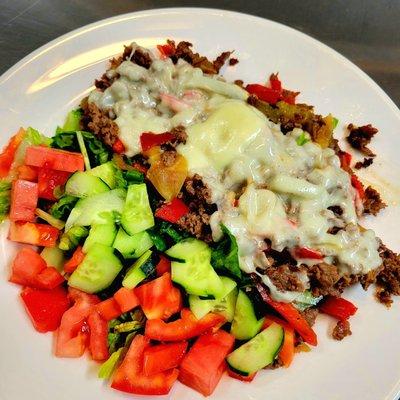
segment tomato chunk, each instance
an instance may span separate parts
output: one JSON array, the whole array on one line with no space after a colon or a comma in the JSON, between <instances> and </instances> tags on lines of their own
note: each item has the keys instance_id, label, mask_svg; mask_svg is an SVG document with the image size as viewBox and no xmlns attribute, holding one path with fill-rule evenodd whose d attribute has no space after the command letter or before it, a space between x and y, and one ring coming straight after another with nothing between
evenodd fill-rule
<instances>
[{"instance_id":1,"label":"tomato chunk","mask_svg":"<svg viewBox=\"0 0 400 400\"><path fill-rule=\"evenodd\" d=\"M172 322L167 323L160 319L150 320L146 321L145 334L148 338L156 340L169 342L170 341L182 341L201 335L201 334L210 330L217 329L225 322L225 318L218 314L209 313L199 320L193 315L191 311L187 309L183 309L181 312L181 318Z\"/></svg>"},{"instance_id":2,"label":"tomato chunk","mask_svg":"<svg viewBox=\"0 0 400 400\"><path fill-rule=\"evenodd\" d=\"M110 298L108 299L103 301L96 306L96 309L102 317L104 320L109 321L116 318L122 314L122 311L117 302L114 298Z\"/></svg>"},{"instance_id":3,"label":"tomato chunk","mask_svg":"<svg viewBox=\"0 0 400 400\"><path fill-rule=\"evenodd\" d=\"M35 328L39 332L55 331L59 326L63 315L68 309L70 305L70 302L67 295L67 291L61 286L51 290L46 290L27 288L22 289L21 296L27 312Z\"/></svg>"},{"instance_id":4,"label":"tomato chunk","mask_svg":"<svg viewBox=\"0 0 400 400\"><path fill-rule=\"evenodd\" d=\"M164 274L164 275L140 286L135 289L135 293L138 298L143 311L148 319L166 319L182 309L182 297L179 289L173 286L169 272Z\"/></svg>"},{"instance_id":5,"label":"tomato chunk","mask_svg":"<svg viewBox=\"0 0 400 400\"><path fill-rule=\"evenodd\" d=\"M75 270L78 266L83 260L85 256L85 253L83 253L82 246L78 246L75 250L71 258L64 265L64 271L68 273L71 273L75 271Z\"/></svg>"},{"instance_id":6,"label":"tomato chunk","mask_svg":"<svg viewBox=\"0 0 400 400\"><path fill-rule=\"evenodd\" d=\"M11 202L9 218L14 221L24 221L31 222L35 220L35 210L37 206L38 196L38 184L26 180L18 179L12 183L11 198Z\"/></svg>"},{"instance_id":7,"label":"tomato chunk","mask_svg":"<svg viewBox=\"0 0 400 400\"><path fill-rule=\"evenodd\" d=\"M114 298L123 314L124 313L127 312L131 310L139 305L139 300L135 293L136 292L132 289L128 289L124 287L122 287L114 294Z\"/></svg>"},{"instance_id":8,"label":"tomato chunk","mask_svg":"<svg viewBox=\"0 0 400 400\"><path fill-rule=\"evenodd\" d=\"M31 286L46 289L53 289L58 286L62 284L64 280L63 276L59 273L57 269L53 267L47 267L37 275L35 279L35 283Z\"/></svg>"},{"instance_id":9,"label":"tomato chunk","mask_svg":"<svg viewBox=\"0 0 400 400\"><path fill-rule=\"evenodd\" d=\"M174 139L175 136L172 133L168 132L157 134L149 132L145 132L141 134L140 139L142 150L143 151L147 151L153 147L155 146L159 146L170 141Z\"/></svg>"},{"instance_id":10,"label":"tomato chunk","mask_svg":"<svg viewBox=\"0 0 400 400\"><path fill-rule=\"evenodd\" d=\"M168 394L172 386L176 380L179 372L176 368L169 371L157 373L151 376L146 376L143 371L143 354L145 350L149 345L149 339L148 339L141 335L136 335L132 342L126 355L122 363L119 367L114 375L113 381L111 387L124 392L136 394L151 395L159 395Z\"/></svg>"},{"instance_id":11,"label":"tomato chunk","mask_svg":"<svg viewBox=\"0 0 400 400\"><path fill-rule=\"evenodd\" d=\"M363 184L361 182L355 174L351 175L351 183L355 190L356 190L359 197L362 201L365 197L365 192Z\"/></svg>"},{"instance_id":12,"label":"tomato chunk","mask_svg":"<svg viewBox=\"0 0 400 400\"><path fill-rule=\"evenodd\" d=\"M38 174L38 185L39 197L47 200L56 201L57 199L54 194L54 191L56 187L65 185L66 181L67 181L71 174L71 172L59 171L49 168L46 163L45 166L39 169Z\"/></svg>"},{"instance_id":13,"label":"tomato chunk","mask_svg":"<svg viewBox=\"0 0 400 400\"><path fill-rule=\"evenodd\" d=\"M11 282L25 286L31 286L35 281L37 275L41 272L47 267L46 263L42 257L36 252L32 249L27 247L23 247L17 254L13 261L12 266L12 273L10 279Z\"/></svg>"},{"instance_id":14,"label":"tomato chunk","mask_svg":"<svg viewBox=\"0 0 400 400\"><path fill-rule=\"evenodd\" d=\"M179 366L186 352L188 344L185 340L184 342L180 342L167 344L162 344L149 347L144 351L144 372L146 376L150 376Z\"/></svg>"},{"instance_id":15,"label":"tomato chunk","mask_svg":"<svg viewBox=\"0 0 400 400\"><path fill-rule=\"evenodd\" d=\"M323 255L318 251L307 247L298 247L294 249L294 254L295 258L306 259L314 259L321 260L323 259Z\"/></svg>"},{"instance_id":16,"label":"tomato chunk","mask_svg":"<svg viewBox=\"0 0 400 400\"><path fill-rule=\"evenodd\" d=\"M26 165L37 167L45 167L60 171L70 172L83 171L84 169L84 161L83 157L80 153L76 153L40 146L31 146L26 149L25 162Z\"/></svg>"},{"instance_id":17,"label":"tomato chunk","mask_svg":"<svg viewBox=\"0 0 400 400\"><path fill-rule=\"evenodd\" d=\"M122 141L118 138L117 138L112 147L113 151L118 154L121 154L125 152L125 147Z\"/></svg>"},{"instance_id":18,"label":"tomato chunk","mask_svg":"<svg viewBox=\"0 0 400 400\"><path fill-rule=\"evenodd\" d=\"M98 312L95 311L90 314L87 321L90 331L89 347L93 360L97 361L101 361L105 360L109 357L109 353L107 341L108 331L108 322L101 317Z\"/></svg>"},{"instance_id":19,"label":"tomato chunk","mask_svg":"<svg viewBox=\"0 0 400 400\"><path fill-rule=\"evenodd\" d=\"M281 92L278 90L272 89L260 84L247 84L246 89L249 93L257 96L260 100L273 104L277 103L278 101L281 97Z\"/></svg>"},{"instance_id":20,"label":"tomato chunk","mask_svg":"<svg viewBox=\"0 0 400 400\"><path fill-rule=\"evenodd\" d=\"M178 223L179 219L188 213L189 209L183 201L178 198L174 198L171 202L163 204L163 205L155 211L155 216L163 220L173 223Z\"/></svg>"},{"instance_id":21,"label":"tomato chunk","mask_svg":"<svg viewBox=\"0 0 400 400\"><path fill-rule=\"evenodd\" d=\"M162 276L164 273L169 272L170 274L171 270L171 263L169 259L163 255L160 255L160 260L156 266L156 270L157 276Z\"/></svg>"},{"instance_id":22,"label":"tomato chunk","mask_svg":"<svg viewBox=\"0 0 400 400\"><path fill-rule=\"evenodd\" d=\"M11 222L8 237L9 240L17 242L46 247L55 247L59 234L59 230L49 225L29 222Z\"/></svg>"},{"instance_id":23,"label":"tomato chunk","mask_svg":"<svg viewBox=\"0 0 400 400\"><path fill-rule=\"evenodd\" d=\"M347 300L343 298L338 298L330 296L325 300L323 301L319 307L320 311L327 314L332 316L340 320L345 320L349 318L357 312L357 308L354 304Z\"/></svg>"},{"instance_id":24,"label":"tomato chunk","mask_svg":"<svg viewBox=\"0 0 400 400\"><path fill-rule=\"evenodd\" d=\"M184 384L203 394L204 396L208 396L212 394L226 368L225 359L232 349L235 341L234 337L223 330L220 330L212 334L206 334L199 337L193 346L184 358L181 364L180 369L179 380Z\"/></svg>"},{"instance_id":25,"label":"tomato chunk","mask_svg":"<svg viewBox=\"0 0 400 400\"><path fill-rule=\"evenodd\" d=\"M37 168L28 166L26 165L22 165L17 168L18 175L18 179L26 180L29 181L36 182L38 177L38 173Z\"/></svg>"},{"instance_id":26,"label":"tomato chunk","mask_svg":"<svg viewBox=\"0 0 400 400\"><path fill-rule=\"evenodd\" d=\"M14 160L15 153L23 139L25 135L25 130L21 127L18 132L9 140L8 144L4 147L2 152L0 155L0 178L6 178L9 173Z\"/></svg>"}]
</instances>

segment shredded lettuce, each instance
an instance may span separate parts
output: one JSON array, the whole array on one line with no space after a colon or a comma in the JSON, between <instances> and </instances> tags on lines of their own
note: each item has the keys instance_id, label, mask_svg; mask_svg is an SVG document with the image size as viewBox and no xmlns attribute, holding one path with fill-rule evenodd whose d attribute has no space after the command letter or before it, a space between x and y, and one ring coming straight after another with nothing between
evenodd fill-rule
<instances>
[{"instance_id":1,"label":"shredded lettuce","mask_svg":"<svg viewBox=\"0 0 400 400\"><path fill-rule=\"evenodd\" d=\"M315 297L312 295L310 291L305 291L305 292L300 295L302 296L297 297L295 302L294 303L295 306L298 310L303 311L309 308L318 304L318 302L322 300L323 296Z\"/></svg>"},{"instance_id":2,"label":"shredded lettuce","mask_svg":"<svg viewBox=\"0 0 400 400\"><path fill-rule=\"evenodd\" d=\"M79 244L81 240L87 237L89 233L89 230L85 227L78 226L74 226L71 228L62 235L60 239L59 248L62 250L67 251L75 249Z\"/></svg>"},{"instance_id":3,"label":"shredded lettuce","mask_svg":"<svg viewBox=\"0 0 400 400\"><path fill-rule=\"evenodd\" d=\"M98 373L98 377L101 379L110 379L116 368L118 366L122 351L123 351L123 347L122 347L117 350L117 351L113 352L110 356L101 366Z\"/></svg>"},{"instance_id":4,"label":"shredded lettuce","mask_svg":"<svg viewBox=\"0 0 400 400\"><path fill-rule=\"evenodd\" d=\"M187 233L176 229L174 225L166 221L156 221L155 226L147 230L155 246L158 251L165 251L169 247L181 241L189 236Z\"/></svg>"},{"instance_id":5,"label":"shredded lettuce","mask_svg":"<svg viewBox=\"0 0 400 400\"><path fill-rule=\"evenodd\" d=\"M337 126L339 122L339 120L337 118L333 117L333 128L334 130Z\"/></svg>"},{"instance_id":6,"label":"shredded lettuce","mask_svg":"<svg viewBox=\"0 0 400 400\"><path fill-rule=\"evenodd\" d=\"M234 277L240 279L242 278L242 274L241 270L239 266L238 247L236 239L225 226L221 223L221 229L224 235L220 241L216 245L212 250L211 257L211 264L216 270L223 271L227 272Z\"/></svg>"},{"instance_id":7,"label":"shredded lettuce","mask_svg":"<svg viewBox=\"0 0 400 400\"><path fill-rule=\"evenodd\" d=\"M310 140L305 133L304 131L302 134L301 132L301 135L297 137L296 141L297 145L302 146L308 142L310 141Z\"/></svg>"},{"instance_id":8,"label":"shredded lettuce","mask_svg":"<svg viewBox=\"0 0 400 400\"><path fill-rule=\"evenodd\" d=\"M45 221L52 226L60 230L64 228L65 224L65 222L61 220L56 218L50 214L39 208L36 208L35 213L38 217Z\"/></svg>"},{"instance_id":9,"label":"shredded lettuce","mask_svg":"<svg viewBox=\"0 0 400 400\"><path fill-rule=\"evenodd\" d=\"M76 131L80 130L80 123L83 112L81 108L72 110L68 113L64 124L62 130L66 132L71 131Z\"/></svg>"},{"instance_id":10,"label":"shredded lettuce","mask_svg":"<svg viewBox=\"0 0 400 400\"><path fill-rule=\"evenodd\" d=\"M84 162L86 170L90 170L91 168L89 157L87 151L83 137L82 133L81 131L77 131L76 134L79 146L84 159Z\"/></svg>"},{"instance_id":11,"label":"shredded lettuce","mask_svg":"<svg viewBox=\"0 0 400 400\"><path fill-rule=\"evenodd\" d=\"M53 217L61 220L66 221L69 215L74 207L76 203L79 199L75 197L68 195L64 195L55 203L54 203L50 209L50 212Z\"/></svg>"},{"instance_id":12,"label":"shredded lettuce","mask_svg":"<svg viewBox=\"0 0 400 400\"><path fill-rule=\"evenodd\" d=\"M9 211L10 205L11 184L9 181L5 180L0 180L0 222L2 222L7 216Z\"/></svg>"}]
</instances>

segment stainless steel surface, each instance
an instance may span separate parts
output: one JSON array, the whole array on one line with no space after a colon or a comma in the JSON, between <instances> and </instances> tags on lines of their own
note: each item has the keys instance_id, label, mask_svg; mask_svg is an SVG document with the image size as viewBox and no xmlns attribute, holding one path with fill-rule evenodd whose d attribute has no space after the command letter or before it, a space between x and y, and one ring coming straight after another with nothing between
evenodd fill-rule
<instances>
[{"instance_id":1,"label":"stainless steel surface","mask_svg":"<svg viewBox=\"0 0 400 400\"><path fill-rule=\"evenodd\" d=\"M140 0L0 0L0 75L23 57L38 47L59 36L76 28L101 19L124 13L152 8L190 6L220 8L238 11L264 17L290 26L308 34L324 42L350 59L375 80L400 107L400 0L302 0L210 0L196 1Z\"/></svg>"}]
</instances>

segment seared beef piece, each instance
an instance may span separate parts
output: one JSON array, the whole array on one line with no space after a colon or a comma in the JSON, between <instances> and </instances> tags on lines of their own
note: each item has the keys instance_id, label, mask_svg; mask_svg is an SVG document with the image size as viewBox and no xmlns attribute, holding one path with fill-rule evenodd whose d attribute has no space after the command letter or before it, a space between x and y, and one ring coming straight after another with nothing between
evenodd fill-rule
<instances>
[{"instance_id":1,"label":"seared beef piece","mask_svg":"<svg viewBox=\"0 0 400 400\"><path fill-rule=\"evenodd\" d=\"M312 307L300 312L300 313L307 322L311 328L314 325L319 312L320 311L316 308Z\"/></svg>"},{"instance_id":2,"label":"seared beef piece","mask_svg":"<svg viewBox=\"0 0 400 400\"><path fill-rule=\"evenodd\" d=\"M353 166L357 169L366 168L372 164L374 160L373 158L364 158L363 161L360 161L358 162Z\"/></svg>"},{"instance_id":3,"label":"seared beef piece","mask_svg":"<svg viewBox=\"0 0 400 400\"><path fill-rule=\"evenodd\" d=\"M224 51L226 52L222 52L213 62L214 67L216 70L218 72L229 58L232 53L232 51Z\"/></svg>"},{"instance_id":4,"label":"seared beef piece","mask_svg":"<svg viewBox=\"0 0 400 400\"><path fill-rule=\"evenodd\" d=\"M264 272L271 280L278 290L283 292L286 291L294 291L303 292L305 289L304 285L295 273L300 269L289 264L283 264L278 266L273 265L265 269Z\"/></svg>"},{"instance_id":5,"label":"seared beef piece","mask_svg":"<svg viewBox=\"0 0 400 400\"><path fill-rule=\"evenodd\" d=\"M169 167L176 163L177 156L177 152L174 150L167 150L161 153L161 162L166 166L164 167Z\"/></svg>"},{"instance_id":6,"label":"seared beef piece","mask_svg":"<svg viewBox=\"0 0 400 400\"><path fill-rule=\"evenodd\" d=\"M369 157L373 157L376 155L366 146L371 142L372 137L379 131L370 124L364 126L358 127L350 123L347 128L351 132L347 138L348 143L354 148L358 150L364 154Z\"/></svg>"},{"instance_id":7,"label":"seared beef piece","mask_svg":"<svg viewBox=\"0 0 400 400\"><path fill-rule=\"evenodd\" d=\"M343 214L343 208L342 210L341 206L331 206L327 208L332 211L335 215L340 216Z\"/></svg>"},{"instance_id":8,"label":"seared beef piece","mask_svg":"<svg viewBox=\"0 0 400 400\"><path fill-rule=\"evenodd\" d=\"M333 330L332 335L333 338L340 341L347 336L351 335L352 333L350 328L350 324L348 320L339 320Z\"/></svg>"},{"instance_id":9,"label":"seared beef piece","mask_svg":"<svg viewBox=\"0 0 400 400\"><path fill-rule=\"evenodd\" d=\"M239 60L237 58L233 58L233 57L229 59L229 65L232 66L233 66L239 63Z\"/></svg>"},{"instance_id":10,"label":"seared beef piece","mask_svg":"<svg viewBox=\"0 0 400 400\"><path fill-rule=\"evenodd\" d=\"M339 281L340 277L338 269L335 265L328 264L323 262L309 267L307 267L308 278L309 276L311 290L313 295L317 297L323 295L338 295L340 290L335 286Z\"/></svg>"},{"instance_id":11,"label":"seared beef piece","mask_svg":"<svg viewBox=\"0 0 400 400\"><path fill-rule=\"evenodd\" d=\"M81 106L83 110L83 115L81 121L82 127L86 130L92 132L96 135L106 144L111 147L115 142L118 137L119 131L118 125L111 119L106 115L106 113L99 108L93 103L88 103L87 98L86 98L81 102Z\"/></svg>"},{"instance_id":12,"label":"seared beef piece","mask_svg":"<svg viewBox=\"0 0 400 400\"><path fill-rule=\"evenodd\" d=\"M378 286L377 293L377 297L379 301L388 306L390 306L392 302L391 295L400 295L400 255L395 253L382 244L379 249L382 260L383 269L378 273L376 281Z\"/></svg>"},{"instance_id":13,"label":"seared beef piece","mask_svg":"<svg viewBox=\"0 0 400 400\"><path fill-rule=\"evenodd\" d=\"M101 77L100 79L96 79L95 82L95 87L101 91L103 92L105 90L112 85L112 84L115 80L119 78L119 74L116 74L113 78L109 78L105 72Z\"/></svg>"},{"instance_id":14,"label":"seared beef piece","mask_svg":"<svg viewBox=\"0 0 400 400\"><path fill-rule=\"evenodd\" d=\"M380 196L379 192L378 192L370 186L368 186L365 191L365 196L363 200L364 213L369 214L377 215L379 211L387 206L383 201Z\"/></svg>"}]
</instances>

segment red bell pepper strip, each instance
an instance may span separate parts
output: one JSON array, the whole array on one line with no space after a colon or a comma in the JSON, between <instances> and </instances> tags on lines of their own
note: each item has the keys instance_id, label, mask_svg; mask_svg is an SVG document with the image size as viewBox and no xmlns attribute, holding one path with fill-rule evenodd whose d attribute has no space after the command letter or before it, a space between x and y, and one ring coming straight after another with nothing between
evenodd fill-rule
<instances>
[{"instance_id":1,"label":"red bell pepper strip","mask_svg":"<svg viewBox=\"0 0 400 400\"><path fill-rule=\"evenodd\" d=\"M94 311L88 317L87 321L89 328L89 347L91 355L93 360L98 361L103 361L109 358L109 353L107 340L108 334L108 322L101 317L98 312Z\"/></svg>"},{"instance_id":2,"label":"red bell pepper strip","mask_svg":"<svg viewBox=\"0 0 400 400\"><path fill-rule=\"evenodd\" d=\"M168 142L174 139L175 136L172 133L168 132L158 134L147 132L145 132L141 134L140 139L142 150L142 151L146 151L155 146L159 146Z\"/></svg>"},{"instance_id":3,"label":"red bell pepper strip","mask_svg":"<svg viewBox=\"0 0 400 400\"><path fill-rule=\"evenodd\" d=\"M121 141L118 137L112 146L113 151L118 154L121 154L125 152L125 147L122 141Z\"/></svg>"},{"instance_id":4,"label":"red bell pepper strip","mask_svg":"<svg viewBox=\"0 0 400 400\"><path fill-rule=\"evenodd\" d=\"M182 306L182 297L179 289L173 286L171 279L170 273L165 273L164 275L140 286L135 289L135 293L139 300L142 309L147 319L152 320L161 319L165 320L181 310Z\"/></svg>"},{"instance_id":5,"label":"red bell pepper strip","mask_svg":"<svg viewBox=\"0 0 400 400\"><path fill-rule=\"evenodd\" d=\"M135 293L136 292L132 289L128 289L124 287L122 287L113 295L114 299L122 312L123 313L127 312L139 306L139 300Z\"/></svg>"},{"instance_id":6,"label":"red bell pepper strip","mask_svg":"<svg viewBox=\"0 0 400 400\"><path fill-rule=\"evenodd\" d=\"M26 149L25 160L25 164L34 167L47 167L55 170L69 172L84 171L84 160L82 154L61 150L40 146L31 146Z\"/></svg>"},{"instance_id":7,"label":"red bell pepper strip","mask_svg":"<svg viewBox=\"0 0 400 400\"><path fill-rule=\"evenodd\" d=\"M27 180L27 181L36 182L38 178L38 171L36 167L31 167L26 165L22 165L17 168L18 175L18 179Z\"/></svg>"},{"instance_id":8,"label":"red bell pepper strip","mask_svg":"<svg viewBox=\"0 0 400 400\"><path fill-rule=\"evenodd\" d=\"M82 246L78 246L75 250L72 256L64 265L64 271L68 273L73 273L77 267L81 264L85 256L85 253L83 253Z\"/></svg>"},{"instance_id":9,"label":"red bell pepper strip","mask_svg":"<svg viewBox=\"0 0 400 400\"><path fill-rule=\"evenodd\" d=\"M35 219L35 210L37 206L38 198L38 184L36 183L24 180L19 179L12 182L11 197L11 204L10 209L9 218L14 221L20 221L33 222Z\"/></svg>"},{"instance_id":10,"label":"red bell pepper strip","mask_svg":"<svg viewBox=\"0 0 400 400\"><path fill-rule=\"evenodd\" d=\"M271 74L269 80L271 89L276 90L280 92L282 91L282 84L279 78L278 79L278 74Z\"/></svg>"},{"instance_id":11,"label":"red bell pepper strip","mask_svg":"<svg viewBox=\"0 0 400 400\"><path fill-rule=\"evenodd\" d=\"M17 242L46 247L55 247L59 234L59 230L49 225L29 222L11 222L8 237L9 240Z\"/></svg>"},{"instance_id":12,"label":"red bell pepper strip","mask_svg":"<svg viewBox=\"0 0 400 400\"><path fill-rule=\"evenodd\" d=\"M208 396L212 394L226 368L225 358L232 350L235 340L233 336L222 330L220 330L215 333L202 335L198 338L193 346L184 358L180 366L179 380L184 384L203 394L204 396Z\"/></svg>"},{"instance_id":13,"label":"red bell pepper strip","mask_svg":"<svg viewBox=\"0 0 400 400\"><path fill-rule=\"evenodd\" d=\"M323 255L318 251L307 247L296 247L293 252L296 259L312 259L321 260L323 259Z\"/></svg>"},{"instance_id":14,"label":"red bell pepper strip","mask_svg":"<svg viewBox=\"0 0 400 400\"><path fill-rule=\"evenodd\" d=\"M281 92L277 90L270 88L260 84L249 84L246 86L246 90L251 94L255 95L261 100L267 102L271 104L275 104L279 101L281 96Z\"/></svg>"},{"instance_id":15,"label":"red bell pepper strip","mask_svg":"<svg viewBox=\"0 0 400 400\"><path fill-rule=\"evenodd\" d=\"M328 298L323 301L319 307L320 311L324 313L334 317L340 320L347 320L351 316L355 314L358 308L352 303L346 299L329 296Z\"/></svg>"},{"instance_id":16,"label":"red bell pepper strip","mask_svg":"<svg viewBox=\"0 0 400 400\"><path fill-rule=\"evenodd\" d=\"M104 320L109 321L118 317L122 314L122 311L117 302L114 298L110 298L108 299L103 301L96 306L96 309L102 317Z\"/></svg>"},{"instance_id":17,"label":"red bell pepper strip","mask_svg":"<svg viewBox=\"0 0 400 400\"><path fill-rule=\"evenodd\" d=\"M352 174L351 177L351 183L354 188L357 192L361 200L362 200L365 198L365 194L364 187L363 185L355 174Z\"/></svg>"},{"instance_id":18,"label":"red bell pepper strip","mask_svg":"<svg viewBox=\"0 0 400 400\"><path fill-rule=\"evenodd\" d=\"M136 335L133 340L123 361L114 374L111 386L114 389L129 393L147 395L161 395L168 394L177 378L179 373L177 369L161 372L151 376L146 376L143 371L143 353L149 346L149 339L141 335Z\"/></svg>"},{"instance_id":19,"label":"red bell pepper strip","mask_svg":"<svg viewBox=\"0 0 400 400\"><path fill-rule=\"evenodd\" d=\"M160 319L148 320L146 323L145 332L145 336L151 339L168 342L173 341L183 341L200 335L205 332L219 328L225 321L224 317L218 314L209 313L199 320L193 315L191 311L187 309L183 309L181 312L181 318L172 322L167 323Z\"/></svg>"},{"instance_id":20,"label":"red bell pepper strip","mask_svg":"<svg viewBox=\"0 0 400 400\"><path fill-rule=\"evenodd\" d=\"M342 169L347 170L350 168L351 163L352 159L352 155L350 153L342 151L339 151L338 156L340 160L340 164Z\"/></svg>"},{"instance_id":21,"label":"red bell pepper strip","mask_svg":"<svg viewBox=\"0 0 400 400\"><path fill-rule=\"evenodd\" d=\"M257 289L261 296L264 302L270 306L282 316L288 323L292 327L297 331L304 340L306 342L311 345L316 346L317 344L317 336L313 330L295 307L291 303L287 303L279 302L272 300L264 287L259 283L256 284Z\"/></svg>"},{"instance_id":22,"label":"red bell pepper strip","mask_svg":"<svg viewBox=\"0 0 400 400\"><path fill-rule=\"evenodd\" d=\"M21 297L24 303L27 312L36 330L43 333L50 331L55 331L59 326L63 315L68 309L70 305L66 290L61 286L51 290L47 290L35 289L27 287L22 290Z\"/></svg>"},{"instance_id":23,"label":"red bell pepper strip","mask_svg":"<svg viewBox=\"0 0 400 400\"><path fill-rule=\"evenodd\" d=\"M164 273L169 272L170 274L171 270L171 263L169 259L163 255L160 255L160 260L156 266L156 272L157 276L162 276Z\"/></svg>"},{"instance_id":24,"label":"red bell pepper strip","mask_svg":"<svg viewBox=\"0 0 400 400\"><path fill-rule=\"evenodd\" d=\"M58 357L65 357L74 358L82 356L85 351L88 333L85 328L86 319L93 310L94 312L94 307L99 301L98 297L94 295L90 295L70 287L69 290L69 297L74 303L74 305L66 311L62 317L60 326L56 337L55 354Z\"/></svg>"},{"instance_id":25,"label":"red bell pepper strip","mask_svg":"<svg viewBox=\"0 0 400 400\"><path fill-rule=\"evenodd\" d=\"M156 217L169 222L174 223L178 223L179 219L188 213L189 209L183 201L178 198L175 198L169 202L164 204L156 210L155 215Z\"/></svg>"},{"instance_id":26,"label":"red bell pepper strip","mask_svg":"<svg viewBox=\"0 0 400 400\"><path fill-rule=\"evenodd\" d=\"M71 174L70 172L60 171L49 168L48 164L44 164L46 165L38 170L38 185L39 197L47 200L56 201L57 199L54 194L54 191L57 187L64 186Z\"/></svg>"},{"instance_id":27,"label":"red bell pepper strip","mask_svg":"<svg viewBox=\"0 0 400 400\"><path fill-rule=\"evenodd\" d=\"M0 178L6 178L9 173L14 160L15 155L16 151L21 143L25 136L25 130L21 127L18 132L9 140L8 144L4 147L2 152L0 155Z\"/></svg>"},{"instance_id":28,"label":"red bell pepper strip","mask_svg":"<svg viewBox=\"0 0 400 400\"><path fill-rule=\"evenodd\" d=\"M165 344L161 344L149 347L144 351L144 365L143 370L145 375L149 376L178 367L180 364L186 352L188 345L189 344L185 341L180 342Z\"/></svg>"},{"instance_id":29,"label":"red bell pepper strip","mask_svg":"<svg viewBox=\"0 0 400 400\"><path fill-rule=\"evenodd\" d=\"M164 44L166 45L157 45L157 48L159 51L162 59L164 59L171 56L175 54L175 47L169 44Z\"/></svg>"},{"instance_id":30,"label":"red bell pepper strip","mask_svg":"<svg viewBox=\"0 0 400 400\"><path fill-rule=\"evenodd\" d=\"M252 382L255 377L257 373L256 372L252 374L247 376L239 374L240 373L235 372L228 367L227 370L229 376L238 380L245 382Z\"/></svg>"}]
</instances>

